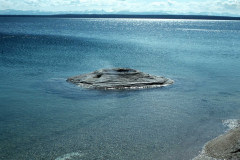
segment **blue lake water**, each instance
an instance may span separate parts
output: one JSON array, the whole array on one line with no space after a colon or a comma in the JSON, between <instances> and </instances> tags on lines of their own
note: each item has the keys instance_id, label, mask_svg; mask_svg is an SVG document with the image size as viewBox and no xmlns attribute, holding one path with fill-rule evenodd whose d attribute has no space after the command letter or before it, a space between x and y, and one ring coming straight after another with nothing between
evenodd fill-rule
<instances>
[{"instance_id":1,"label":"blue lake water","mask_svg":"<svg viewBox=\"0 0 240 160\"><path fill-rule=\"evenodd\" d=\"M222 121L228 119L240 119L240 21L181 20L122 19L24 18L0 18L0 138L0 159L8 160L67 159L94 160L188 160L197 156L206 142L224 132L226 128L222 125ZM174 85L163 88L128 91L99 91L83 89L66 82L67 77L90 72L103 68L112 68L114 67L126 67L135 69L155 75L164 76L175 80Z\"/></svg>"}]
</instances>

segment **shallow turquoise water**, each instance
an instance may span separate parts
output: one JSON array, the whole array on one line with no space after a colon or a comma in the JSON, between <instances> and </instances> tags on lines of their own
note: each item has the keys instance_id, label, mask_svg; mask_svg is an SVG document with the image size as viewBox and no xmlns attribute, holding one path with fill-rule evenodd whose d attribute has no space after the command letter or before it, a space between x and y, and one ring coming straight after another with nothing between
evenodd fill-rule
<instances>
[{"instance_id":1,"label":"shallow turquoise water","mask_svg":"<svg viewBox=\"0 0 240 160\"><path fill-rule=\"evenodd\" d=\"M55 159L69 156L73 159L91 160L96 159L163 160L173 159L178 160L192 159L198 154L204 144L209 140L224 132L223 120L230 119L240 119L240 102L239 98L240 90L239 84L240 76L240 21L168 20L120 19L72 19L38 18L0 18L0 143L0 159ZM175 84L164 88L130 91L98 91L81 89L65 82L67 77L90 72L102 68L111 68L114 67L129 67L156 75L161 75L175 80Z\"/></svg>"}]
</instances>

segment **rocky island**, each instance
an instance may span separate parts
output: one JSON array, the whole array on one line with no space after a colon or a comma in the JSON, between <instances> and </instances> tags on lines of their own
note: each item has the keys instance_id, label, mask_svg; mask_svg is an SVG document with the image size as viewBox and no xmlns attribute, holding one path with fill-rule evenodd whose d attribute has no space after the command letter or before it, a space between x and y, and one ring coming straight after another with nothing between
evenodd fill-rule
<instances>
[{"instance_id":1,"label":"rocky island","mask_svg":"<svg viewBox=\"0 0 240 160\"><path fill-rule=\"evenodd\" d=\"M152 88L156 87L160 87L170 85L174 83L174 81L170 79L164 77L156 76L141 72L133 69L125 68L115 68L111 69L103 69L95 71L91 73L81 75L68 78L67 81L81 87L94 89L107 90L114 90L133 89Z\"/></svg>"}]
</instances>

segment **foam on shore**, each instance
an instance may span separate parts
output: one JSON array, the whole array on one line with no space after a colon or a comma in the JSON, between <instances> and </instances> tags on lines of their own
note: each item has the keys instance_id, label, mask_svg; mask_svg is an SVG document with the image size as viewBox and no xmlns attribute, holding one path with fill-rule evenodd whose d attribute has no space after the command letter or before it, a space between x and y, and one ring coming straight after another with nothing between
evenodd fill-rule
<instances>
[{"instance_id":1,"label":"foam on shore","mask_svg":"<svg viewBox=\"0 0 240 160\"><path fill-rule=\"evenodd\" d=\"M229 130L239 127L240 127L240 120L236 119L227 119L229 120L225 120L223 121L223 125L229 128Z\"/></svg>"}]
</instances>

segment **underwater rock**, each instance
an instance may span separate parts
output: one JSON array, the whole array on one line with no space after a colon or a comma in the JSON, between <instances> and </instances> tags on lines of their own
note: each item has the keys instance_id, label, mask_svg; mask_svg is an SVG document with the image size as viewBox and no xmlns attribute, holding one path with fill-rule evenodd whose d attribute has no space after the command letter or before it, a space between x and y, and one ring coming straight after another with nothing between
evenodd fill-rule
<instances>
[{"instance_id":1,"label":"underwater rock","mask_svg":"<svg viewBox=\"0 0 240 160\"><path fill-rule=\"evenodd\" d=\"M149 88L160 87L170 85L174 83L174 81L170 79L164 77L156 76L141 72L133 69L125 68L115 68L111 69L103 69L95 71L91 73L81 75L68 78L66 81L82 87L96 89L105 90L109 90L113 89L117 90L126 89L132 89Z\"/></svg>"},{"instance_id":2,"label":"underwater rock","mask_svg":"<svg viewBox=\"0 0 240 160\"><path fill-rule=\"evenodd\" d=\"M74 153L69 153L56 158L55 160L72 160L81 158L84 154L77 152L72 152Z\"/></svg>"}]
</instances>

